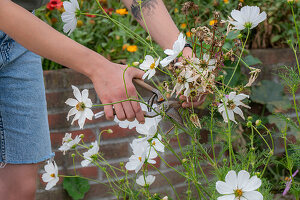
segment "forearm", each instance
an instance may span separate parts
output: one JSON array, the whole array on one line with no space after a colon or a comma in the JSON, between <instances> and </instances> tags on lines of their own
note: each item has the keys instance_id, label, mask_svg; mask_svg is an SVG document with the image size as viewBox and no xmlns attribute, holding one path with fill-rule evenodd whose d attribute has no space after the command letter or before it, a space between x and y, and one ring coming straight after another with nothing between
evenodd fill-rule
<instances>
[{"instance_id":1,"label":"forearm","mask_svg":"<svg viewBox=\"0 0 300 200\"><path fill-rule=\"evenodd\" d=\"M133 15L141 25L145 28L145 22L146 24L151 36L163 49L172 49L173 43L178 39L179 31L169 14L162 0L142 0L141 5L138 3L140 0L122 0L128 9L130 9ZM142 14L141 12L142 9Z\"/></svg>"},{"instance_id":2,"label":"forearm","mask_svg":"<svg viewBox=\"0 0 300 200\"><path fill-rule=\"evenodd\" d=\"M103 57L58 32L36 17L24 9L13 3L7 0L0 0L0 29L26 48L42 56L65 66L73 69L90 77L95 69L95 67L99 67L104 66L107 60ZM95 66L96 63L101 65Z\"/></svg>"}]
</instances>

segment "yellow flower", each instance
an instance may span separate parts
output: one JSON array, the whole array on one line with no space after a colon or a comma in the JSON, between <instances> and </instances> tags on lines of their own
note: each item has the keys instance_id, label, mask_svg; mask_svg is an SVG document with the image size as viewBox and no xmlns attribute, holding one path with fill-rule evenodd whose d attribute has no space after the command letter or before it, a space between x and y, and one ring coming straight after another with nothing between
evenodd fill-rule
<instances>
[{"instance_id":1,"label":"yellow flower","mask_svg":"<svg viewBox=\"0 0 300 200\"><path fill-rule=\"evenodd\" d=\"M117 9L116 12L117 14L124 15L128 14L128 10L127 12L126 8L122 9Z\"/></svg>"},{"instance_id":2,"label":"yellow flower","mask_svg":"<svg viewBox=\"0 0 300 200\"><path fill-rule=\"evenodd\" d=\"M83 23L84 24L82 20L78 20L77 22L77 26L79 29L82 25L83 27Z\"/></svg>"},{"instance_id":3,"label":"yellow flower","mask_svg":"<svg viewBox=\"0 0 300 200\"><path fill-rule=\"evenodd\" d=\"M180 25L181 30L182 29L185 29L187 25L184 23Z\"/></svg>"},{"instance_id":4,"label":"yellow flower","mask_svg":"<svg viewBox=\"0 0 300 200\"><path fill-rule=\"evenodd\" d=\"M189 37L191 37L191 32L189 31L190 32L186 32L186 36Z\"/></svg>"},{"instance_id":5,"label":"yellow flower","mask_svg":"<svg viewBox=\"0 0 300 200\"><path fill-rule=\"evenodd\" d=\"M179 9L178 11L178 8L175 8L174 11L174 13L178 13Z\"/></svg>"},{"instance_id":6,"label":"yellow flower","mask_svg":"<svg viewBox=\"0 0 300 200\"><path fill-rule=\"evenodd\" d=\"M127 51L130 52L136 52L138 49L139 48L135 45L131 45L127 47Z\"/></svg>"},{"instance_id":7,"label":"yellow flower","mask_svg":"<svg viewBox=\"0 0 300 200\"><path fill-rule=\"evenodd\" d=\"M209 25L213 26L213 25L217 23L218 21L214 19L215 20L211 20L209 23Z\"/></svg>"},{"instance_id":8,"label":"yellow flower","mask_svg":"<svg viewBox=\"0 0 300 200\"><path fill-rule=\"evenodd\" d=\"M229 2L229 0L223 0L225 4L228 4Z\"/></svg>"}]
</instances>

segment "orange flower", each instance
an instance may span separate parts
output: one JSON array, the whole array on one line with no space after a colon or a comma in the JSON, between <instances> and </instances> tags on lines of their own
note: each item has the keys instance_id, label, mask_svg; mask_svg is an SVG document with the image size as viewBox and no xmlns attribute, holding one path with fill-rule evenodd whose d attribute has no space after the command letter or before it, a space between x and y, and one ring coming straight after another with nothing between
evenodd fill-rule
<instances>
[{"instance_id":1,"label":"orange flower","mask_svg":"<svg viewBox=\"0 0 300 200\"><path fill-rule=\"evenodd\" d=\"M127 12L126 8L122 9L117 9L116 12L117 14L124 15L128 14L128 10Z\"/></svg>"},{"instance_id":2,"label":"orange flower","mask_svg":"<svg viewBox=\"0 0 300 200\"><path fill-rule=\"evenodd\" d=\"M131 45L127 47L127 51L130 52L136 52L138 49L139 48L135 45Z\"/></svg>"},{"instance_id":3,"label":"orange flower","mask_svg":"<svg viewBox=\"0 0 300 200\"><path fill-rule=\"evenodd\" d=\"M174 11L174 13L178 13L179 12L178 8L175 8Z\"/></svg>"},{"instance_id":4,"label":"orange flower","mask_svg":"<svg viewBox=\"0 0 300 200\"><path fill-rule=\"evenodd\" d=\"M229 0L223 0L225 4L228 4L229 2Z\"/></svg>"},{"instance_id":5,"label":"orange flower","mask_svg":"<svg viewBox=\"0 0 300 200\"><path fill-rule=\"evenodd\" d=\"M191 37L191 32L189 31L190 32L186 32L186 36L189 37Z\"/></svg>"},{"instance_id":6,"label":"orange flower","mask_svg":"<svg viewBox=\"0 0 300 200\"><path fill-rule=\"evenodd\" d=\"M217 23L218 21L214 19L215 20L211 20L209 23L209 25L213 26L213 25Z\"/></svg>"},{"instance_id":7,"label":"orange flower","mask_svg":"<svg viewBox=\"0 0 300 200\"><path fill-rule=\"evenodd\" d=\"M238 0L243 3L245 1L243 0Z\"/></svg>"},{"instance_id":8,"label":"orange flower","mask_svg":"<svg viewBox=\"0 0 300 200\"><path fill-rule=\"evenodd\" d=\"M122 50L128 49L126 48L130 45L127 44L124 44L122 47Z\"/></svg>"},{"instance_id":9,"label":"orange flower","mask_svg":"<svg viewBox=\"0 0 300 200\"><path fill-rule=\"evenodd\" d=\"M184 23L180 25L181 30L182 29L185 29L187 25Z\"/></svg>"}]
</instances>

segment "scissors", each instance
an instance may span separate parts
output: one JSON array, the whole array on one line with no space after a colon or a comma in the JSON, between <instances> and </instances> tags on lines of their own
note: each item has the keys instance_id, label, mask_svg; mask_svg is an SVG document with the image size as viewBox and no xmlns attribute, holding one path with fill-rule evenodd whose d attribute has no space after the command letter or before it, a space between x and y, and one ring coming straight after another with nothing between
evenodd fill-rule
<instances>
[{"instance_id":1,"label":"scissors","mask_svg":"<svg viewBox=\"0 0 300 200\"><path fill-rule=\"evenodd\" d=\"M173 100L169 100L165 98L159 90L146 83L142 80L138 79L133 79L134 83L151 92L152 92L152 96L150 97L148 101L148 105L150 105L150 107L148 107L148 112L146 112L144 116L150 118L156 117L156 116L160 115L162 111L166 113L166 115L167 115L181 125L184 126L184 124L182 118L177 110L181 107L181 103L177 101ZM157 104L157 107L153 108L152 108L154 104Z\"/></svg>"}]
</instances>

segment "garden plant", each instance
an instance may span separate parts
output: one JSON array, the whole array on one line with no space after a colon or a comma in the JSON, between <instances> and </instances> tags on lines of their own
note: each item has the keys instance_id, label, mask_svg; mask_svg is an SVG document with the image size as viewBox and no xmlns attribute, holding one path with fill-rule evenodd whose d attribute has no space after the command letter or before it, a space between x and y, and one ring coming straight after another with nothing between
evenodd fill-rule
<instances>
[{"instance_id":1,"label":"garden plant","mask_svg":"<svg viewBox=\"0 0 300 200\"><path fill-rule=\"evenodd\" d=\"M147 99L139 95L141 99L134 99L129 96L125 101L135 101L140 103L146 117L145 123L114 120L122 128L134 128L141 135L131 142L132 156L118 167L109 164L101 153L100 139L101 134L115 134L109 129L101 132L98 139L91 144L85 144L82 139L84 135L73 137L71 133L66 133L59 150L65 152L74 148L77 154L72 154L73 160L78 157L82 160L81 165L85 167L91 165L99 167L107 177L108 183L100 183L106 184L117 199L180 199L179 195L169 179L155 165L158 159L184 179L187 187L184 199L253 200L274 199L274 193L279 193L282 198L287 195L298 200L300 195L299 174L300 160L299 141L290 145L287 136L290 132L299 137L300 129L299 106L296 97L300 84L300 67L297 53L300 49L299 44L299 4L294 0L276 2L274 7L281 5L291 10L292 23L288 25L282 23L270 24L270 19L281 21L272 15L268 16L264 9L272 10L267 1L251 1L248 6L243 0L231 5L231 12L219 11L228 1L209 1L210 5L205 1L184 2L178 0L171 12L182 14L175 17L183 31L175 42L172 49L167 49L163 52L152 40L150 35L138 25L131 22L127 9L112 10L110 3L103 1L80 1L74 0L61 2L52 0L47 6L48 14L43 17L55 26L60 14L64 25L57 27L81 43L102 53L104 48L109 49L106 56L127 64L127 68L136 67L145 71L144 80L156 88L163 97L159 99ZM287 40L287 44L295 54L296 66L282 66L278 72L280 79L280 86L273 91L274 84L270 81L262 81L261 87L253 86L261 70L254 66L261 62L249 54L245 47L280 46L282 40ZM93 104L89 98L87 89L80 91L76 86L72 86L75 98L66 99L66 104L71 107L66 120L78 121L78 125L83 128L86 120L103 117L105 112L92 113L94 109L108 104ZM47 183L46 190L53 188L62 176L66 180L79 180L100 181L78 176L74 163L74 175L60 175L55 161L49 161L45 166L45 172L41 178ZM175 195L151 193L151 185L159 175L168 182ZM166 151L172 152L181 165L173 167L161 155ZM275 153L274 137L280 137L284 145L285 152L279 157ZM287 26L291 30L282 36L271 30L281 26ZM263 104L261 116L251 111L251 107L256 105L250 101ZM203 116L193 105L192 101L205 101L201 108L207 111ZM193 49L194 57L184 57L181 52L186 45ZM209 148L201 142L203 130L209 131ZM284 88L292 95L292 103L286 102L286 97L278 94ZM189 138L190 144L182 146L178 137L182 134ZM174 151L169 141L175 137L181 152ZM278 181L274 168L281 169L286 179ZM297 115L294 119L285 114L287 109L293 109ZM45 60L44 64L50 68L57 68L57 65ZM178 106L185 100L192 105L188 108ZM274 101L264 101L269 93ZM138 42L141 47L130 44L133 40ZM216 10L210 13L205 12L211 7ZM105 27L96 26L99 23L107 23ZM132 55L140 47L141 53ZM166 130L163 125L168 123L170 127ZM270 116L264 117L266 111L270 112ZM250 75L242 75L241 69ZM119 51L127 52L120 57ZM209 172L203 167L209 165ZM86 149L83 153L77 148ZM147 31L147 22L143 21ZM79 30L85 24L85 30ZM271 126L272 121L277 126ZM172 115L168 112L173 109ZM158 172L153 174L153 169Z\"/></svg>"}]
</instances>

